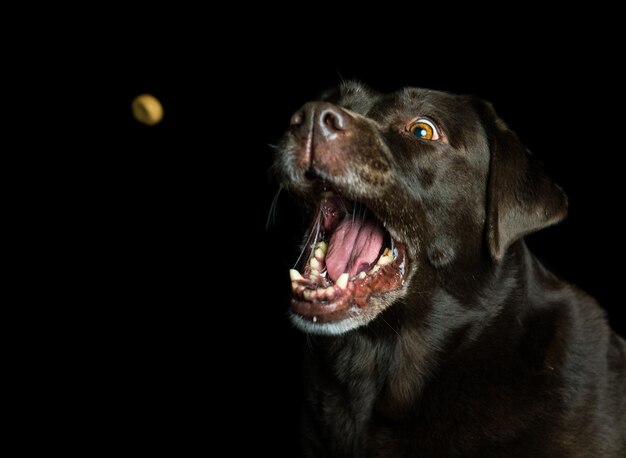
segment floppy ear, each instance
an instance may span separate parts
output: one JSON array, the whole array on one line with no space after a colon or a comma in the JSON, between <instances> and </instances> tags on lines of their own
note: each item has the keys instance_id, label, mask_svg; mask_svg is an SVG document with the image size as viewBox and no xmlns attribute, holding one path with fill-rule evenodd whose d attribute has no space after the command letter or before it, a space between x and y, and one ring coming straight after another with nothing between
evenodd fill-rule
<instances>
[{"instance_id":1,"label":"floppy ear","mask_svg":"<svg viewBox=\"0 0 626 458\"><path fill-rule=\"evenodd\" d=\"M483 101L483 110L486 131L489 136L490 150L490 164L487 194L487 242L492 259L497 262L503 258L508 247L517 240L526 235L561 221L567 214L567 198L562 189L551 180L545 173L540 162L531 155L518 138L497 116L492 106Z\"/></svg>"}]
</instances>

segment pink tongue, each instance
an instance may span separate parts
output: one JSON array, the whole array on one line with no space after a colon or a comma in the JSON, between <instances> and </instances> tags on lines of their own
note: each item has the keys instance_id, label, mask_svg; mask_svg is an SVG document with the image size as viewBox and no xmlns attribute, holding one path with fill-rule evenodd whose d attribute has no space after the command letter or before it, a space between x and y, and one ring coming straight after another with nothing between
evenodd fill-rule
<instances>
[{"instance_id":1,"label":"pink tongue","mask_svg":"<svg viewBox=\"0 0 626 458\"><path fill-rule=\"evenodd\" d=\"M327 272L333 282L343 273L348 272L352 277L369 268L371 264L375 262L381 250L384 240L384 230L380 224L369 218L363 221L356 217L353 222L353 215L346 215L334 232L331 238L326 259Z\"/></svg>"}]
</instances>

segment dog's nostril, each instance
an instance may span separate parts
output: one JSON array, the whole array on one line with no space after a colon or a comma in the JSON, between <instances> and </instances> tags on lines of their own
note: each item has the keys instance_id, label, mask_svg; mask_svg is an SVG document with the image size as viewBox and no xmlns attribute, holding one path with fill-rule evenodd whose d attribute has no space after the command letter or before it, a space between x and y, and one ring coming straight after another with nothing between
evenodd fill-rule
<instances>
[{"instance_id":1,"label":"dog's nostril","mask_svg":"<svg viewBox=\"0 0 626 458\"><path fill-rule=\"evenodd\" d=\"M321 102L309 102L293 113L290 119L290 130L293 135L301 139L312 137L313 143L317 143L332 140L341 132L350 129L350 116L340 108L329 103Z\"/></svg>"},{"instance_id":2,"label":"dog's nostril","mask_svg":"<svg viewBox=\"0 0 626 458\"><path fill-rule=\"evenodd\" d=\"M293 126L298 126L303 124L304 120L304 111L302 110L297 110L292 116L290 121L290 125Z\"/></svg>"},{"instance_id":3,"label":"dog's nostril","mask_svg":"<svg viewBox=\"0 0 626 458\"><path fill-rule=\"evenodd\" d=\"M326 110L322 115L322 123L327 126L331 130L336 131L343 130L344 126L343 119L341 115L335 112L330 110Z\"/></svg>"}]
</instances>

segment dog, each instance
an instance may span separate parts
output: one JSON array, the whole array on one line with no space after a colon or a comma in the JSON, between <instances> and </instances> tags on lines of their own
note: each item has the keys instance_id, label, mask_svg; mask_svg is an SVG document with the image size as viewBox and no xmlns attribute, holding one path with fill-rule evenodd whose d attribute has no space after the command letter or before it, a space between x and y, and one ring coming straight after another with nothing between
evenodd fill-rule
<instances>
[{"instance_id":1,"label":"dog","mask_svg":"<svg viewBox=\"0 0 626 458\"><path fill-rule=\"evenodd\" d=\"M300 261L290 272L292 295L289 317L292 323L310 336L304 356L305 397L302 422L302 447L306 457L626 457L626 342L610 330L603 311L593 298L549 272L529 251L522 237L563 220L567 212L567 197L496 113L491 104L475 97L415 88L384 94L350 81L297 109L277 149L274 166L280 185L296 197L311 220Z\"/></svg>"}]
</instances>

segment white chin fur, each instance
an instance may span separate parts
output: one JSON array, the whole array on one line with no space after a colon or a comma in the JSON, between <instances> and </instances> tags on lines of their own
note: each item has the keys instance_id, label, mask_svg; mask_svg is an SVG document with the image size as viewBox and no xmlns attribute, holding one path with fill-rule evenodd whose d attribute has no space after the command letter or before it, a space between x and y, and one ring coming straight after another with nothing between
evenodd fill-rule
<instances>
[{"instance_id":1,"label":"white chin fur","mask_svg":"<svg viewBox=\"0 0 626 458\"><path fill-rule=\"evenodd\" d=\"M293 313L289 313L289 319L297 328L306 333L321 335L338 335L343 334L365 324L351 317L347 318L338 322L330 323L314 323L303 318Z\"/></svg>"}]
</instances>

